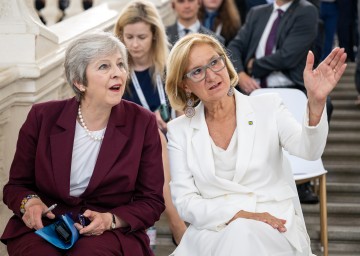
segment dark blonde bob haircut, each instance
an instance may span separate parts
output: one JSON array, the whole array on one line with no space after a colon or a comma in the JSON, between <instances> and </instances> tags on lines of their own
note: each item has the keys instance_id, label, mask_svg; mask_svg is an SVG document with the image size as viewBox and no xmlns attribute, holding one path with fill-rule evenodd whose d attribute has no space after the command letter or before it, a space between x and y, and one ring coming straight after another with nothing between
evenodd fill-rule
<instances>
[{"instance_id":1,"label":"dark blonde bob haircut","mask_svg":"<svg viewBox=\"0 0 360 256\"><path fill-rule=\"evenodd\" d=\"M209 45L220 55L224 56L225 65L230 77L230 86L235 87L238 83L238 75L234 67L221 43L215 38L210 35L195 33L191 33L178 40L170 52L166 67L166 84L165 89L172 108L179 111L183 111L185 109L187 100L184 88L185 83L184 78L185 74L190 70L187 69L189 65L189 55L192 48L196 45ZM200 100L196 95L192 94L193 99L196 103Z\"/></svg>"}]
</instances>

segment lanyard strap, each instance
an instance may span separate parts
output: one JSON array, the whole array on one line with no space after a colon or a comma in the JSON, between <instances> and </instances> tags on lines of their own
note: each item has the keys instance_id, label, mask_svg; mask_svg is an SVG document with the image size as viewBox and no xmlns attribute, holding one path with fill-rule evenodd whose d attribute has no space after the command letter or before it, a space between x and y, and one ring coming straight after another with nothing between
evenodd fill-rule
<instances>
[{"instance_id":1,"label":"lanyard strap","mask_svg":"<svg viewBox=\"0 0 360 256\"><path fill-rule=\"evenodd\" d=\"M161 74L157 74L156 76L157 86L159 96L161 105L166 105L166 100L165 96L164 89L160 75Z\"/></svg>"},{"instance_id":2,"label":"lanyard strap","mask_svg":"<svg viewBox=\"0 0 360 256\"><path fill-rule=\"evenodd\" d=\"M139 83L135 73L134 71L131 71L131 76L132 82L135 88L137 94L143 107L149 110L150 110L150 108L147 102ZM161 105L166 105L166 100L163 86L161 78L159 74L156 75L156 80L158 93L160 100Z\"/></svg>"}]
</instances>

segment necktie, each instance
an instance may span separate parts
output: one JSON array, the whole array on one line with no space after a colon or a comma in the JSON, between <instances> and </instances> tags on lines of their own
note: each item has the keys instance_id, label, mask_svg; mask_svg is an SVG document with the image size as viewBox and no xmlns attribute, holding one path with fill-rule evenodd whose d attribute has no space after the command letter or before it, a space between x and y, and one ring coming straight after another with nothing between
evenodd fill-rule
<instances>
[{"instance_id":1,"label":"necktie","mask_svg":"<svg viewBox=\"0 0 360 256\"><path fill-rule=\"evenodd\" d=\"M184 28L184 34L187 35L190 31L190 29L186 28Z\"/></svg>"},{"instance_id":2,"label":"necktie","mask_svg":"<svg viewBox=\"0 0 360 256\"><path fill-rule=\"evenodd\" d=\"M283 12L281 9L277 9L278 15L276 19L274 21L272 26L268 37L266 42L265 49L265 56L266 56L271 54L275 45L275 41L277 32L280 22ZM261 79L260 87L267 87L266 78L267 77L265 77Z\"/></svg>"},{"instance_id":3,"label":"necktie","mask_svg":"<svg viewBox=\"0 0 360 256\"><path fill-rule=\"evenodd\" d=\"M283 12L281 9L278 9L277 12L278 12L278 16L277 17L274 21L271 29L267 40L266 43L265 51L265 55L267 55L271 54L274 47L275 43L276 36L279 25Z\"/></svg>"},{"instance_id":4,"label":"necktie","mask_svg":"<svg viewBox=\"0 0 360 256\"><path fill-rule=\"evenodd\" d=\"M204 23L204 26L210 30L212 30L215 18L217 16L217 12L207 12L206 15Z\"/></svg>"}]
</instances>

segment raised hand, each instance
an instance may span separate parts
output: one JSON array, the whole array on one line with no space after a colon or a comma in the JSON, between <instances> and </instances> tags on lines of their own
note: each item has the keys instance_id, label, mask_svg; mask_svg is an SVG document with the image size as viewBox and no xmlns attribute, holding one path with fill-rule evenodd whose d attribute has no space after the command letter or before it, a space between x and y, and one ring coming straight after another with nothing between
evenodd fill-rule
<instances>
[{"instance_id":1,"label":"raised hand","mask_svg":"<svg viewBox=\"0 0 360 256\"><path fill-rule=\"evenodd\" d=\"M345 70L346 66L345 62L346 60L346 54L343 48L336 47L332 51L318 66L317 68L313 70L314 56L310 50L307 57L306 66L304 70L304 81L306 89L307 89L308 97L312 96L316 99L322 100L326 100L326 98L329 94L334 88L343 74Z\"/></svg>"},{"instance_id":2,"label":"raised hand","mask_svg":"<svg viewBox=\"0 0 360 256\"><path fill-rule=\"evenodd\" d=\"M318 66L316 69L313 69L314 61L314 55L310 50L307 57L306 66L303 74L304 78L304 82L307 92L309 102L310 120L310 125L316 125L320 119L323 110L326 102L327 97L335 87L343 74L346 68L347 64L345 63L346 59L346 54L343 48L336 47L332 51Z\"/></svg>"}]
</instances>

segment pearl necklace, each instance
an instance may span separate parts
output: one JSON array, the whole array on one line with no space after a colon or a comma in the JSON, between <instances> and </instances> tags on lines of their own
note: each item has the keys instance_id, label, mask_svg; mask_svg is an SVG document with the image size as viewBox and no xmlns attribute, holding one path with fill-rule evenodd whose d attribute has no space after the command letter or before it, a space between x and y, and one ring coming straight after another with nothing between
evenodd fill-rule
<instances>
[{"instance_id":1,"label":"pearl necklace","mask_svg":"<svg viewBox=\"0 0 360 256\"><path fill-rule=\"evenodd\" d=\"M105 135L103 135L99 137L95 137L92 133L87 127L83 119L82 113L81 110L81 106L79 105L78 111L78 115L81 125L85 130L86 131L88 136L95 141L99 141L103 140L104 136Z\"/></svg>"}]
</instances>

